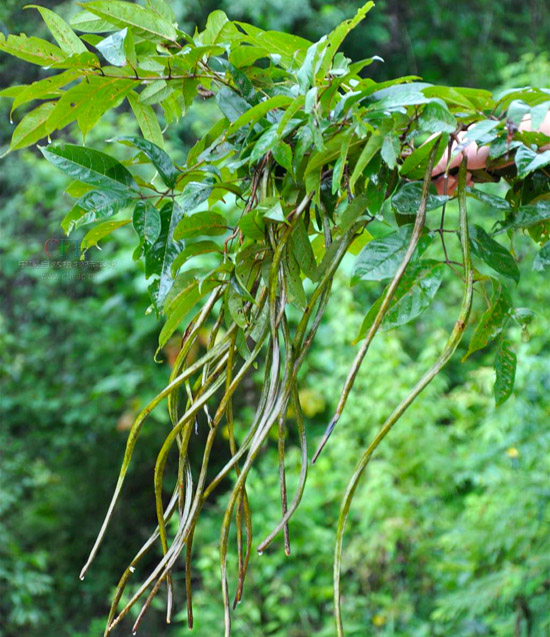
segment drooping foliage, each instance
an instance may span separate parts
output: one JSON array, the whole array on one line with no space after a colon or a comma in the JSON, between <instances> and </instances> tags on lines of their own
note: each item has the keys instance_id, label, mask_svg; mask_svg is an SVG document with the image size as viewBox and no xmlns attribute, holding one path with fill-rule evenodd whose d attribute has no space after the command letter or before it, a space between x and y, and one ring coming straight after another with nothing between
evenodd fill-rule
<instances>
[{"instance_id":1,"label":"drooping foliage","mask_svg":"<svg viewBox=\"0 0 550 637\"><path fill-rule=\"evenodd\" d=\"M220 10L211 14L204 30L190 35L177 28L171 8L161 0L151 0L147 6L100 0L88 3L69 25L47 8L38 8L57 44L24 35L1 38L0 50L52 71L31 85L7 88L2 94L13 99L12 111L39 100L14 129L10 150L27 147L77 124L84 138L110 109L126 103L136 117L142 136L116 136L105 150L61 142L38 146L46 159L73 179L66 190L76 201L61 224L67 233L92 223L81 245L85 252L123 226L132 224L138 238L134 254L150 283L151 309L164 317L158 355L179 331L182 341L167 385L138 415L130 431L115 494L82 576L98 551L122 489L143 424L165 399L172 426L158 454L153 477L158 527L122 575L107 623L108 634L139 600L143 603L135 629L163 584L168 588L168 620L172 612L172 570L184 554L189 621L192 625L191 562L193 535L200 512L216 488L235 474L221 528L220 551L226 634L231 630L227 558L231 524L236 526L238 570L234 603L240 602L252 544L252 519L245 481L272 431L277 431L282 519L257 548L261 552L282 532L289 553L288 521L301 501L308 470L307 436L299 399L300 369L323 318L336 271L347 254L357 255L350 283L387 281L387 286L367 313L356 339L362 342L343 388L340 401L314 461L336 425L376 332L408 324L428 309L453 278L462 282L463 293L453 328L438 357L385 422L358 462L342 501L335 557L335 605L338 633L344 634L340 606L340 557L346 519L357 484L379 442L452 356L467 329L475 291L488 305L471 336L467 356L497 340L495 396L499 405L512 394L517 359L506 335L512 322L526 323L529 315L513 308L509 290L521 277L510 243L515 232L527 231L536 243L545 244L550 222L549 150L538 152L549 140L543 133L519 131L518 126L527 114L535 131L549 110L549 92L543 89L510 90L496 98L482 90L434 86L411 76L379 83L367 77L374 56L354 63L338 51L346 36L366 17L372 2L317 42L228 20ZM177 122L196 101L211 101L218 105L221 117L178 164L164 148L163 127ZM451 192L438 193L432 183L434 166L445 154L453 155L470 142L490 147L487 166L468 175L464 161L458 171L458 214L451 214ZM248 430L236 430L232 399L250 373L260 365L266 380ZM285 433L289 409L294 413L301 450L300 481L289 503L285 477ZM141 558L158 540L164 557L120 611L121 597ZM487 201L499 216L490 234L468 216L468 199ZM216 475L209 471L212 445L226 431L232 458ZM208 428L200 471L193 474L188 456L198 425ZM467 177L477 182L506 181L509 187L504 197L467 185ZM189 355L206 324L211 327L205 354L192 362ZM177 480L167 492L164 479L168 461L177 463ZM549 267L545 245L536 259L539 270Z\"/></svg>"}]
</instances>

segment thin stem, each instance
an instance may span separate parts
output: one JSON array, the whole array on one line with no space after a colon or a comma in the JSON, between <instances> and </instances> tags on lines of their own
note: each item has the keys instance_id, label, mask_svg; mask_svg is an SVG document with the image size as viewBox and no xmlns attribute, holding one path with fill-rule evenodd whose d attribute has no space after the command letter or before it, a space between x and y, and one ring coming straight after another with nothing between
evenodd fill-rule
<instances>
[{"instance_id":1,"label":"thin stem","mask_svg":"<svg viewBox=\"0 0 550 637\"><path fill-rule=\"evenodd\" d=\"M431 183L431 175L439 142L437 142L431 151L423 183L422 196L409 244L405 254L394 277L388 287L377 314L361 347L355 358L344 385L336 411L312 459L312 464L316 461L335 427L343 411L361 365L390 305L398 286L415 251L425 225L429 187Z\"/></svg>"},{"instance_id":2,"label":"thin stem","mask_svg":"<svg viewBox=\"0 0 550 637\"><path fill-rule=\"evenodd\" d=\"M451 358L462 338L469 318L472 303L473 291L473 274L471 264L465 193L466 173L466 164L464 160L460 170L458 191L459 195L460 221L460 232L464 264L464 277L466 282L459 316L444 348L434 365L428 370L411 391L401 402L387 419L371 443L362 455L348 484L341 507L338 521L334 563L334 595L335 615L338 637L343 637L344 633L341 608L341 591L340 582L342 549L345 527L352 500L360 479L374 452L394 425L417 397L439 373Z\"/></svg>"}]
</instances>

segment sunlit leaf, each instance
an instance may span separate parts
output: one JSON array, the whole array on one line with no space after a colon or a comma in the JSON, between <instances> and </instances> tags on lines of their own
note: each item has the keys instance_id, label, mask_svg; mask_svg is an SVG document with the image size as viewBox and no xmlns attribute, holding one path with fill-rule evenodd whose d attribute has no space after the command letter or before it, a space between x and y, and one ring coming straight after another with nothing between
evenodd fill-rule
<instances>
[{"instance_id":1,"label":"sunlit leaf","mask_svg":"<svg viewBox=\"0 0 550 637\"><path fill-rule=\"evenodd\" d=\"M153 11L139 5L119 0L100 0L92 2L88 2L85 6L87 11L95 15L119 28L132 27L137 35L145 38L175 41L177 37L177 33L173 24Z\"/></svg>"},{"instance_id":2,"label":"sunlit leaf","mask_svg":"<svg viewBox=\"0 0 550 637\"><path fill-rule=\"evenodd\" d=\"M59 15L47 8L36 5L27 5L27 8L34 8L38 10L61 49L69 54L87 52L87 48L84 44L71 28Z\"/></svg>"},{"instance_id":3,"label":"sunlit leaf","mask_svg":"<svg viewBox=\"0 0 550 637\"><path fill-rule=\"evenodd\" d=\"M125 220L104 222L91 229L84 237L81 243L81 250L84 252L93 246L97 246L99 241L111 234L119 228L130 223L130 218Z\"/></svg>"}]
</instances>

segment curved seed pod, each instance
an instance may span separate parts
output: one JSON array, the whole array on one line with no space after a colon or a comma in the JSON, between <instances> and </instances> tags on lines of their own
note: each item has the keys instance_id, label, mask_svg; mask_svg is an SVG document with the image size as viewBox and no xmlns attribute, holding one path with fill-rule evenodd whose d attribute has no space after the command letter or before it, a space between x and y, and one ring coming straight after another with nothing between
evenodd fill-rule
<instances>
[{"instance_id":1,"label":"curved seed pod","mask_svg":"<svg viewBox=\"0 0 550 637\"><path fill-rule=\"evenodd\" d=\"M206 362L222 354L228 347L228 343L224 341L218 345L174 379L141 411L129 432L123 461L115 489L103 523L87 561L80 574L80 579L83 579L98 551L113 513L115 507L121 492L124 481L141 428L146 419L153 410L164 398L170 394L195 373L200 370Z\"/></svg>"},{"instance_id":2,"label":"curved seed pod","mask_svg":"<svg viewBox=\"0 0 550 637\"><path fill-rule=\"evenodd\" d=\"M423 184L421 201L408 247L395 275L388 287L377 314L362 345L355 358L344 385L336 411L312 459L312 464L316 461L329 438L344 408L358 372L365 357L372 341L377 332L388 309L393 297L417 246L425 224L429 189L431 182L431 175L440 139L431 150Z\"/></svg>"},{"instance_id":3,"label":"curved seed pod","mask_svg":"<svg viewBox=\"0 0 550 637\"><path fill-rule=\"evenodd\" d=\"M255 347L234 378L228 391L221 400L213 421L214 425L209 432L205 445L203 461L192 504L186 517L185 524L181 524L175 537L167 552L159 562L153 571L128 602L125 607L109 625L107 635L124 618L153 582L163 581L180 554L193 531L196 520L207 494L205 494L204 485L209 458L216 431L217 424L221 421L228 401L259 354L263 347L267 332L267 325L259 336ZM169 434L174 440L174 428ZM203 406L199 403L198 410ZM265 293L261 297L265 299ZM222 375L221 381L225 380Z\"/></svg>"},{"instance_id":4,"label":"curved seed pod","mask_svg":"<svg viewBox=\"0 0 550 637\"><path fill-rule=\"evenodd\" d=\"M306 483L308 470L307 447L307 441L302 412L299 400L297 385L295 382L292 391L292 398L295 411L300 439L301 457L301 465L298 485L296 493L287 511L285 511L282 519L273 530L261 543L257 549L260 554L268 547L282 529L284 529L289 520L296 510L302 498Z\"/></svg>"},{"instance_id":5,"label":"curved seed pod","mask_svg":"<svg viewBox=\"0 0 550 637\"><path fill-rule=\"evenodd\" d=\"M443 368L453 355L463 336L469 317L472 303L473 291L473 275L471 263L465 196L466 172L466 165L463 161L459 175L460 234L464 266L464 275L465 285L460 312L454 327L443 350L434 364L422 377L411 391L401 402L387 419L360 459L348 484L341 507L338 521L334 563L334 597L335 615L338 637L343 637L344 633L341 609L341 597L340 580L342 547L346 521L354 494L360 479L374 452L380 443L407 409L417 397L431 382Z\"/></svg>"}]
</instances>

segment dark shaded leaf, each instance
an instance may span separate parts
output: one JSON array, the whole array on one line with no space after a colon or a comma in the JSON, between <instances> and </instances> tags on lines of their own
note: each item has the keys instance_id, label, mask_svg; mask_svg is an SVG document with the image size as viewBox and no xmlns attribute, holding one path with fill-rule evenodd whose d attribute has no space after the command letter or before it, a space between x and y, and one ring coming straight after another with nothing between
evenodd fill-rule
<instances>
[{"instance_id":1,"label":"dark shaded leaf","mask_svg":"<svg viewBox=\"0 0 550 637\"><path fill-rule=\"evenodd\" d=\"M402 185L392 197L391 201L393 209L400 214L407 215L416 215L420 205L422 194L422 183L418 182L410 182ZM437 194L434 186L431 186L428 194L427 205L427 212L441 207L450 197Z\"/></svg>"},{"instance_id":2,"label":"dark shaded leaf","mask_svg":"<svg viewBox=\"0 0 550 637\"><path fill-rule=\"evenodd\" d=\"M133 199L121 191L115 190L91 190L83 194L63 220L61 226L67 234L81 226L94 221L112 216L131 203Z\"/></svg>"},{"instance_id":3,"label":"dark shaded leaf","mask_svg":"<svg viewBox=\"0 0 550 637\"><path fill-rule=\"evenodd\" d=\"M152 142L142 138L133 136L122 136L114 139L114 141L126 142L142 151L151 161L166 185L173 188L176 184L180 173L172 161L169 155L161 148Z\"/></svg>"},{"instance_id":4,"label":"dark shaded leaf","mask_svg":"<svg viewBox=\"0 0 550 637\"><path fill-rule=\"evenodd\" d=\"M139 200L136 204L133 215L133 225L140 239L141 244L148 246L153 245L159 237L161 230L161 218L158 210L153 204L148 201Z\"/></svg>"},{"instance_id":5,"label":"dark shaded leaf","mask_svg":"<svg viewBox=\"0 0 550 637\"><path fill-rule=\"evenodd\" d=\"M524 178L530 173L538 169L546 166L550 164L550 150L538 153L523 145L517 149L515 157L515 162L518 169L518 175L520 178Z\"/></svg>"},{"instance_id":6,"label":"dark shaded leaf","mask_svg":"<svg viewBox=\"0 0 550 637\"><path fill-rule=\"evenodd\" d=\"M536 256L533 265L533 270L538 271L550 270L550 243L546 243L541 249Z\"/></svg>"},{"instance_id":7,"label":"dark shaded leaf","mask_svg":"<svg viewBox=\"0 0 550 637\"><path fill-rule=\"evenodd\" d=\"M489 265L492 269L506 277L513 279L516 283L519 282L520 274L519 270L513 255L489 235L479 226L476 225L470 228L469 234L473 253L479 258Z\"/></svg>"},{"instance_id":8,"label":"dark shaded leaf","mask_svg":"<svg viewBox=\"0 0 550 637\"><path fill-rule=\"evenodd\" d=\"M126 189L136 190L137 186L131 174L119 161L103 152L86 147L68 144L58 146L38 147L48 161L74 179L103 189L128 190Z\"/></svg>"}]
</instances>

